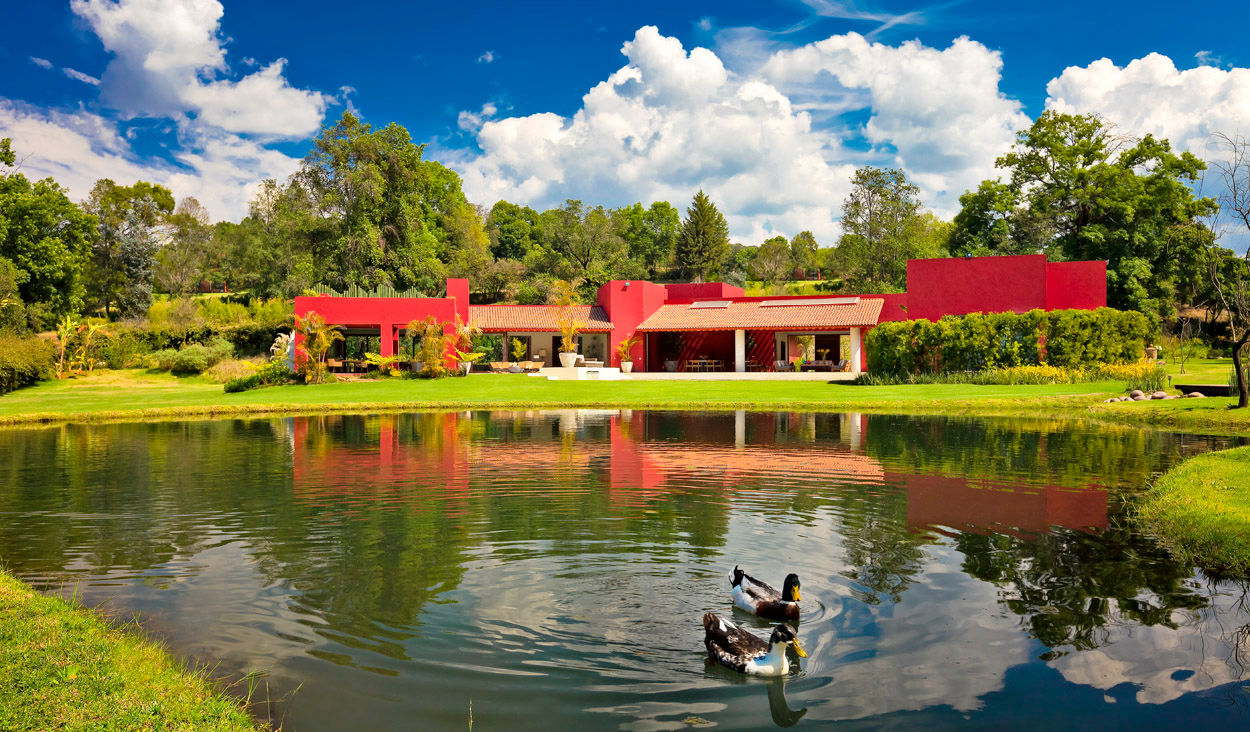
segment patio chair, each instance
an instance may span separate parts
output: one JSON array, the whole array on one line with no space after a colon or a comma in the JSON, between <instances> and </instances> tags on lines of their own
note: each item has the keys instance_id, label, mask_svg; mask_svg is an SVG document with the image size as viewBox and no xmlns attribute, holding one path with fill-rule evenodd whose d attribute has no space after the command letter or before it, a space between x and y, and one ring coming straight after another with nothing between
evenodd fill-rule
<instances>
[{"instance_id":1,"label":"patio chair","mask_svg":"<svg viewBox=\"0 0 1250 732\"><path fill-rule=\"evenodd\" d=\"M774 361L774 370L779 372L784 371L792 371L793 369L789 361L780 359Z\"/></svg>"},{"instance_id":2,"label":"patio chair","mask_svg":"<svg viewBox=\"0 0 1250 732\"><path fill-rule=\"evenodd\" d=\"M489 362L491 372L498 373L506 372L509 368L511 364L505 361L506 362Z\"/></svg>"},{"instance_id":3,"label":"patio chair","mask_svg":"<svg viewBox=\"0 0 1250 732\"><path fill-rule=\"evenodd\" d=\"M843 372L847 371L849 365L847 360L844 359L837 361L832 370L839 372Z\"/></svg>"},{"instance_id":4,"label":"patio chair","mask_svg":"<svg viewBox=\"0 0 1250 732\"><path fill-rule=\"evenodd\" d=\"M337 359L327 358L326 361L326 365L329 371L333 373L339 373L344 371L344 365L342 361Z\"/></svg>"}]
</instances>

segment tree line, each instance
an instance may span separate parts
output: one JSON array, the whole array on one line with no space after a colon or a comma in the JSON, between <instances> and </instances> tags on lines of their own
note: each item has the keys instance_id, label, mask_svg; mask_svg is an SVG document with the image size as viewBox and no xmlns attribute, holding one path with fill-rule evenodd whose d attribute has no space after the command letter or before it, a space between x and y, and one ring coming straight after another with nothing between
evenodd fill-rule
<instances>
[{"instance_id":1,"label":"tree line","mask_svg":"<svg viewBox=\"0 0 1250 732\"><path fill-rule=\"evenodd\" d=\"M791 279L817 280L819 292L895 292L904 290L908 258L1045 253L1053 260L1106 259L1110 306L1171 318L1179 305L1198 305L1226 313L1236 308L1229 287L1245 277L1245 259L1219 247L1216 222L1221 201L1195 193L1207 167L1202 160L1151 136L1127 139L1098 117L1046 112L995 163L1002 173L960 196L961 211L949 222L926 209L918 187L899 170L866 166L856 171L841 209L841 237L823 247L808 230L751 244L732 242L725 217L703 190L696 193L683 212L666 200L609 208L573 199L545 211L502 200L488 209L467 201L457 173L431 159L398 123L376 129L348 112L318 135L296 173L287 180L262 182L242 222L214 221L201 203L144 180L125 185L103 178L79 204L53 180L28 181L9 139L0 144L0 293L5 302L0 327L46 330L60 316L73 313L123 319L144 315L158 292L180 297L211 281L260 297L293 297L316 285L372 290L383 286L437 296L447 276L468 277L477 301L546 302L553 281L573 281L584 299L610 279L754 281L778 291ZM1234 183L1246 179L1234 156L1225 165ZM1231 154L1241 138L1225 138Z\"/></svg>"}]
</instances>

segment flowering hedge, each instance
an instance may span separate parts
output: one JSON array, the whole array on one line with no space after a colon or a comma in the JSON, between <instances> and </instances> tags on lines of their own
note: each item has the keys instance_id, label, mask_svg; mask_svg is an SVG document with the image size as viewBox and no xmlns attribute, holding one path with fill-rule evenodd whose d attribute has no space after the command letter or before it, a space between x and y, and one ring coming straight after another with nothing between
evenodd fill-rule
<instances>
[{"instance_id":1,"label":"flowering hedge","mask_svg":"<svg viewBox=\"0 0 1250 732\"><path fill-rule=\"evenodd\" d=\"M1083 310L1030 311L1025 313L977 313L961 316L947 316L938 321L919 320L882 323L869 331L865 339L869 372L880 374L940 374L956 372L974 372L1046 364L1067 370L1101 364L1125 364L1140 360L1152 328L1151 320L1137 312L1101 308L1093 311Z\"/></svg>"}]
</instances>

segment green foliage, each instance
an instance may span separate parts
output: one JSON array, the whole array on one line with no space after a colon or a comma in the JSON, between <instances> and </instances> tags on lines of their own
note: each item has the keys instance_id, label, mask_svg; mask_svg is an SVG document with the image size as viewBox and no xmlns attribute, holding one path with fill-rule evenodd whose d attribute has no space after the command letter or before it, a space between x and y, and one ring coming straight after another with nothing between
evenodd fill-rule
<instances>
[{"instance_id":1,"label":"green foliage","mask_svg":"<svg viewBox=\"0 0 1250 732\"><path fill-rule=\"evenodd\" d=\"M793 268L791 248L785 237L777 236L767 240L760 245L749 267L748 271L751 277L769 285L775 285L781 281L789 278Z\"/></svg>"},{"instance_id":2,"label":"green foliage","mask_svg":"<svg viewBox=\"0 0 1250 732\"><path fill-rule=\"evenodd\" d=\"M513 357L513 360L518 362L524 360L528 351L528 347L526 343L519 338L512 338L511 352Z\"/></svg>"},{"instance_id":3,"label":"green foliage","mask_svg":"<svg viewBox=\"0 0 1250 732\"><path fill-rule=\"evenodd\" d=\"M234 352L232 344L223 338L217 337L205 344L193 343L178 349L164 349L153 353L150 358L156 369L168 371L180 375L189 375L201 373L222 361L231 358Z\"/></svg>"},{"instance_id":4,"label":"green foliage","mask_svg":"<svg viewBox=\"0 0 1250 732\"><path fill-rule=\"evenodd\" d=\"M85 289L85 269L89 259L96 221L69 199L66 190L49 178L33 183L19 172L0 173L0 257L10 262L15 270L14 278L20 300L28 306L46 304L47 321L57 316L81 311ZM2 163L12 165L12 155L6 155ZM13 152L5 139L5 151Z\"/></svg>"},{"instance_id":5,"label":"green foliage","mask_svg":"<svg viewBox=\"0 0 1250 732\"><path fill-rule=\"evenodd\" d=\"M645 267L649 276L654 277L660 269L668 267L673 259L675 246L681 223L680 215L677 209L667 202L659 200L646 209L640 202L613 212L619 234L627 245L630 258Z\"/></svg>"},{"instance_id":6,"label":"green foliage","mask_svg":"<svg viewBox=\"0 0 1250 732\"><path fill-rule=\"evenodd\" d=\"M1169 382L1166 367L1153 365L1132 376L1126 382L1125 391L1140 390L1148 394L1166 389Z\"/></svg>"},{"instance_id":7,"label":"green foliage","mask_svg":"<svg viewBox=\"0 0 1250 732\"><path fill-rule=\"evenodd\" d=\"M1006 254L1048 252L1056 259L1108 261L1108 303L1114 307L1161 315L1169 314L1178 295L1205 289L1204 241L1211 238L1199 220L1217 210L1214 199L1195 197L1190 186L1198 180L1206 165L1191 153L1175 154L1167 141L1148 136L1124 144L1105 122L1094 115L1070 115L1049 111L1042 114L1029 129L1021 131L1011 151L997 160L997 166L1011 173L1009 182L989 181L961 197L962 210L956 218L951 248L955 254Z\"/></svg>"},{"instance_id":8,"label":"green foliage","mask_svg":"<svg viewBox=\"0 0 1250 732\"><path fill-rule=\"evenodd\" d=\"M906 282L906 263L908 259L939 256L945 249L951 226L922 211L918 187L908 182L902 170L882 169L867 166L857 170L852 181L852 192L843 203L841 223L844 231L838 245L830 255L829 268L839 273L844 287L853 291L889 292L902 290Z\"/></svg>"},{"instance_id":9,"label":"green foliage","mask_svg":"<svg viewBox=\"0 0 1250 732\"><path fill-rule=\"evenodd\" d=\"M171 192L162 186L140 181L131 186L120 186L110 179L97 180L84 206L85 210L94 217L98 226L93 239L89 291L95 305L104 308L106 315L110 315L114 305L123 317L143 313L151 303L157 252L159 248L157 229L174 210L174 200Z\"/></svg>"},{"instance_id":10,"label":"green foliage","mask_svg":"<svg viewBox=\"0 0 1250 732\"><path fill-rule=\"evenodd\" d=\"M414 320L406 326L406 332L419 338L414 360L419 361L422 367L419 375L425 378L438 378L447 375L445 360L449 348L455 339L455 335L445 333L446 326L431 315L423 320Z\"/></svg>"},{"instance_id":11,"label":"green foliage","mask_svg":"<svg viewBox=\"0 0 1250 732\"><path fill-rule=\"evenodd\" d=\"M413 287L435 292L448 271L441 256L449 246L447 220L462 213L468 206L455 173L436 162L423 160L424 146L413 143L406 129L394 123L376 130L347 111L335 125L322 129L292 186L298 188L293 214L307 222L301 226L304 236L322 254L314 264L325 272L321 280L339 289L352 284L370 288L387 283L401 290Z\"/></svg>"},{"instance_id":12,"label":"green foliage","mask_svg":"<svg viewBox=\"0 0 1250 732\"><path fill-rule=\"evenodd\" d=\"M101 341L98 351L99 357L109 369L129 368L138 365L146 351L145 344L141 337L131 329L122 327L116 327Z\"/></svg>"},{"instance_id":13,"label":"green foliage","mask_svg":"<svg viewBox=\"0 0 1250 732\"><path fill-rule=\"evenodd\" d=\"M1103 308L1096 311L1058 310L1047 313L1037 310L1022 314L1000 313L948 316L935 323L927 320L884 322L870 330L865 338L869 371L881 376L973 372L1046 363L1061 368L1075 369L1097 364L1130 363L1141 359L1152 325L1141 313ZM1044 336L1044 356L1039 346Z\"/></svg>"},{"instance_id":14,"label":"green foliage","mask_svg":"<svg viewBox=\"0 0 1250 732\"><path fill-rule=\"evenodd\" d=\"M281 361L274 361L258 367L253 374L232 379L225 384L224 391L228 393L236 393L269 386L291 383L296 382L296 375Z\"/></svg>"},{"instance_id":15,"label":"green foliage","mask_svg":"<svg viewBox=\"0 0 1250 732\"><path fill-rule=\"evenodd\" d=\"M9 335L0 335L0 395L39 381L52 378L56 372L56 346L44 338Z\"/></svg>"},{"instance_id":16,"label":"green foliage","mask_svg":"<svg viewBox=\"0 0 1250 732\"><path fill-rule=\"evenodd\" d=\"M707 195L699 189L687 211L687 216L680 229L675 246L676 263L683 275L701 281L714 278L723 268L730 253L728 225L724 217Z\"/></svg>"},{"instance_id":17,"label":"green foliage","mask_svg":"<svg viewBox=\"0 0 1250 732\"><path fill-rule=\"evenodd\" d=\"M539 213L528 206L522 206L504 201L499 201L492 208L486 220L486 227L491 243L491 253L498 259L509 259L520 260L540 246L541 235Z\"/></svg>"}]
</instances>

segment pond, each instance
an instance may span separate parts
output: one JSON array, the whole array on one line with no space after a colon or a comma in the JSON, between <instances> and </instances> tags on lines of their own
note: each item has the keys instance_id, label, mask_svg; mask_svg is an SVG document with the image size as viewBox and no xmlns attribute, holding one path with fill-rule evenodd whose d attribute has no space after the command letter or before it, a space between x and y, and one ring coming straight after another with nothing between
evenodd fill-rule
<instances>
[{"instance_id":1,"label":"pond","mask_svg":"<svg viewBox=\"0 0 1250 732\"><path fill-rule=\"evenodd\" d=\"M293 730L469 729L479 730L765 728L775 725L821 728L1023 729L1245 727L1250 718L1250 618L1246 585L1215 580L1171 557L1132 524L1129 514L1142 485L1184 456L1233 444L1227 439L1059 422L844 414L563 411L341 416L64 427L0 432L0 562L26 581L126 614L140 613L148 629L181 656L214 665L219 676L263 672L256 710ZM730 610L728 575L735 565L777 585L788 571L801 575L804 613L797 630L808 655L787 680L747 680L706 661L699 618L707 610L723 613L766 636L768 624Z\"/></svg>"}]
</instances>

